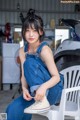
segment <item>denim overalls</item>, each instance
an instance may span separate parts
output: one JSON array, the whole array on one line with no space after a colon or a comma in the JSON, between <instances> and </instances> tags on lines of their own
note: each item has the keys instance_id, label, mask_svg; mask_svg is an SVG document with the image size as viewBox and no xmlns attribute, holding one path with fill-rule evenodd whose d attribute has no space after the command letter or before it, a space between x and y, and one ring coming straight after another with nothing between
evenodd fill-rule
<instances>
[{"instance_id":1,"label":"denim overalls","mask_svg":"<svg viewBox=\"0 0 80 120\"><path fill-rule=\"evenodd\" d=\"M29 90L31 95L34 95L34 91L42 84L45 82L42 78L40 80L39 77L34 78L32 75L31 77L30 68L32 65L30 64L32 64L30 60L32 57L36 57L37 61L41 64L42 64L46 67L44 63L41 60L39 56L40 53L43 47L44 46L48 44L46 42L42 42L38 48L36 53L38 53L33 55L31 54L27 54L26 59L23 65L24 71L24 75L26 79L30 89ZM30 100L32 101L27 101L23 99L23 96L20 96L20 97L16 99L8 106L7 110L7 114L8 118L7 120L31 120L32 115L30 114L26 114L24 113L24 109L34 103L34 99ZM63 79L61 75L60 74L61 81L56 85L48 90L46 94L48 100L51 105L54 104L60 103L59 102L60 100L63 87L63 82L62 78ZM46 76L48 75L44 76L46 81L50 79L51 76L50 75ZM26 52L28 48L26 44L25 47L24 51ZM38 70L38 66L37 69L34 69L35 74L36 74ZM42 70L45 72L45 71L43 68ZM32 74L33 76L33 73Z\"/></svg>"}]
</instances>

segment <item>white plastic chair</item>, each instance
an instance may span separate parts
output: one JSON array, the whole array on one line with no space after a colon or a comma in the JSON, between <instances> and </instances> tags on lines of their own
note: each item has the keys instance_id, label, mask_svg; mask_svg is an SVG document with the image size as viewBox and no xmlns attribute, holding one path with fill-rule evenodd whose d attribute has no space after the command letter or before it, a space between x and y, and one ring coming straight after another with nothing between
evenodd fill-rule
<instances>
[{"instance_id":1,"label":"white plastic chair","mask_svg":"<svg viewBox=\"0 0 80 120\"><path fill-rule=\"evenodd\" d=\"M80 90L80 65L74 65L76 66L72 66L65 69L60 72L61 73L64 75L64 88L62 92L61 100L59 106L55 106L54 104L48 112L39 114L40 115L42 115L48 117L49 120L64 120L65 118L65 116L71 117L70 116L75 118L75 120L80 120L80 92L79 94ZM68 120L70 120L69 118Z\"/></svg>"}]
</instances>

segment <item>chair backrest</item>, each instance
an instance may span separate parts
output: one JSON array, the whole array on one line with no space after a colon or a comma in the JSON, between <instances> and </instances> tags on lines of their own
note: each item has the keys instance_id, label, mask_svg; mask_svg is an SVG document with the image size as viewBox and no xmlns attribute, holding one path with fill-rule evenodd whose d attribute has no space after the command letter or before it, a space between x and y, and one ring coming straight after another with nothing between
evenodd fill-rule
<instances>
[{"instance_id":1,"label":"chair backrest","mask_svg":"<svg viewBox=\"0 0 80 120\"><path fill-rule=\"evenodd\" d=\"M71 66L65 69L60 72L61 73L64 75L64 89L67 88L72 88L73 87L80 86L80 65L73 65L75 66ZM77 103L78 93L80 92L76 91L75 92L71 92L67 94L67 101L72 101Z\"/></svg>"}]
</instances>

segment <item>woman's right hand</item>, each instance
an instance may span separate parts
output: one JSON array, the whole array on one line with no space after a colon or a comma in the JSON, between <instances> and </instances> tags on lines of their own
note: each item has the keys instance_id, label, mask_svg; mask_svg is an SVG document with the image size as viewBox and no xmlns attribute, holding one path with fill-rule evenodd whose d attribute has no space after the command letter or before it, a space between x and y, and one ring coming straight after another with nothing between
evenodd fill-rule
<instances>
[{"instance_id":1,"label":"woman's right hand","mask_svg":"<svg viewBox=\"0 0 80 120\"><path fill-rule=\"evenodd\" d=\"M23 98L28 101L29 101L33 98L32 97L29 92L28 89L24 88L23 89Z\"/></svg>"}]
</instances>

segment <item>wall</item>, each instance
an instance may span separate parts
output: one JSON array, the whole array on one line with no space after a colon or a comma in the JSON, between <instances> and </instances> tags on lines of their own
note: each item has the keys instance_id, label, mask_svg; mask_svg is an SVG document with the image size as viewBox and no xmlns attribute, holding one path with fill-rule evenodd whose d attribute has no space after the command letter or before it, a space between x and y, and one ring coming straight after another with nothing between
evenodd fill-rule
<instances>
[{"instance_id":1,"label":"wall","mask_svg":"<svg viewBox=\"0 0 80 120\"><path fill-rule=\"evenodd\" d=\"M20 18L19 15L21 11L24 15L25 16L27 11L29 8L33 8L37 10L37 14L41 15L43 19L45 24L49 24L51 19L54 19L57 26L59 22L60 17L61 18L67 18L76 19L80 19L80 15L79 12L75 13L74 10L74 8L75 4L62 4L61 5L60 0L0 0L0 25L4 25L6 22L10 22L12 24L21 24ZM18 11L17 6L18 2L20 4L20 8Z\"/></svg>"}]
</instances>

